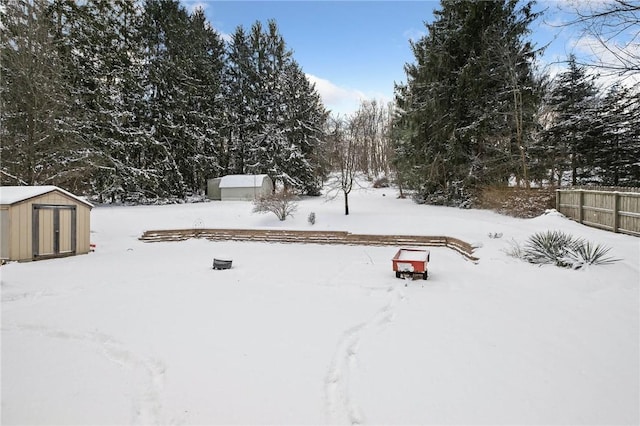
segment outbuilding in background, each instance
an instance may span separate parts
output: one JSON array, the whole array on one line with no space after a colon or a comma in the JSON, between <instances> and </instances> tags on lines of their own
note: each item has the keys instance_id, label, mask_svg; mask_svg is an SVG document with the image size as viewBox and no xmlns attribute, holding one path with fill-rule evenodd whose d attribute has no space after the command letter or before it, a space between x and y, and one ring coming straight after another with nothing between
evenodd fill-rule
<instances>
[{"instance_id":1,"label":"outbuilding in background","mask_svg":"<svg viewBox=\"0 0 640 426\"><path fill-rule=\"evenodd\" d=\"M56 186L1 186L0 191L0 258L4 260L20 261L35 260L89 253L90 249L90 212L93 206L88 202Z\"/></svg>"},{"instance_id":2,"label":"outbuilding in background","mask_svg":"<svg viewBox=\"0 0 640 426\"><path fill-rule=\"evenodd\" d=\"M253 200L260 197L269 195L273 193L273 183L270 177L264 173L259 175L228 175L221 178L218 183L219 194L219 198L214 198L218 195L216 192L214 180L210 180L211 184L208 190L208 196L212 199L219 199L223 201L236 200Z\"/></svg>"}]
</instances>

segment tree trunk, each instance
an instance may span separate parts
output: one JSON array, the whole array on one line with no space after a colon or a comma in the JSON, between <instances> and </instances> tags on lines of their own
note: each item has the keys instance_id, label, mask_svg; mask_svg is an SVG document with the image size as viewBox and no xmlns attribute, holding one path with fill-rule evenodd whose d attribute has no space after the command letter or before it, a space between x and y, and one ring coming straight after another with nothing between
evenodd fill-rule
<instances>
[{"instance_id":1,"label":"tree trunk","mask_svg":"<svg viewBox=\"0 0 640 426\"><path fill-rule=\"evenodd\" d=\"M348 195L348 193L346 192L344 193L345 205L345 215L349 215Z\"/></svg>"}]
</instances>

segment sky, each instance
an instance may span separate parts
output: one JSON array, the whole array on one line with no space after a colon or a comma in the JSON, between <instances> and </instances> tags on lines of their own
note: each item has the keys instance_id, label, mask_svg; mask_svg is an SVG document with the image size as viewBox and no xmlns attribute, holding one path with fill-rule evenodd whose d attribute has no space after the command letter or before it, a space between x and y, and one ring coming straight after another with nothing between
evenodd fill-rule
<instances>
[{"instance_id":1,"label":"sky","mask_svg":"<svg viewBox=\"0 0 640 426\"><path fill-rule=\"evenodd\" d=\"M415 1L219 1L181 0L187 9L203 8L210 23L223 37L228 38L240 24L248 30L256 20L265 23L270 19L274 19L293 57L314 84L326 107L334 114L347 115L356 111L361 101L365 99L389 102L393 100L394 83L406 82L404 65L415 61L410 46L410 40L416 40L427 34L425 23L433 22L433 10L439 8L440 2L435 0ZM531 38L537 47L547 46L544 56L540 60L540 68L552 74L563 68L560 63L579 45L576 34L557 24L567 17L559 9L572 0L544 0L537 3L536 10L546 10L545 14L531 28Z\"/></svg>"}]
</instances>

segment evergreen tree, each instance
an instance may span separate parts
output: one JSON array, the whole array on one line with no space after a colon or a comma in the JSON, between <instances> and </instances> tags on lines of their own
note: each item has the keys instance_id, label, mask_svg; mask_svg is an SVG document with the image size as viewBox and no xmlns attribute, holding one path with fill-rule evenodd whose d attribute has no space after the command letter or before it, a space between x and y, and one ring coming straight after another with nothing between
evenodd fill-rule
<instances>
[{"instance_id":1,"label":"evergreen tree","mask_svg":"<svg viewBox=\"0 0 640 426\"><path fill-rule=\"evenodd\" d=\"M464 200L477 185L503 183L512 175L523 175L522 159L526 141L524 136L534 124L533 114L537 100L536 89L537 84L532 73L535 50L524 38L529 33L528 26L538 15L532 12L532 2L527 2L519 9L517 0L506 0L486 2L443 0L441 10L435 11L435 21L427 26L428 34L411 45L417 63L405 65L408 83L396 86L396 101L398 109L394 134L400 137L396 151L398 165L409 184L417 188L425 198L446 203Z\"/></svg>"},{"instance_id":2,"label":"evergreen tree","mask_svg":"<svg viewBox=\"0 0 640 426\"><path fill-rule=\"evenodd\" d=\"M319 95L296 61L291 61L287 66L281 76L282 81L281 85L284 89L283 98L281 106L282 124L286 140L282 154L279 159L284 182L309 195L318 195L321 188L321 183L327 172L323 163L322 150L324 127L328 114L323 105Z\"/></svg>"},{"instance_id":3,"label":"evergreen tree","mask_svg":"<svg viewBox=\"0 0 640 426\"><path fill-rule=\"evenodd\" d=\"M0 49L1 82L0 153L2 160L0 171L0 182L4 184L23 185L54 184L73 190L84 190L83 183L86 173L83 161L85 153L78 141L72 118L73 102L64 72L64 62L57 49L53 23L48 12L48 3L43 0L12 0L3 2L0 6L0 16L3 28Z\"/></svg>"},{"instance_id":4,"label":"evergreen tree","mask_svg":"<svg viewBox=\"0 0 640 426\"><path fill-rule=\"evenodd\" d=\"M218 175L225 165L222 143L224 122L222 77L224 61L224 45L221 38L206 21L203 11L199 8L191 16L177 0L148 0L145 6L144 39L147 55L145 62L147 69L146 88L148 107L144 118L148 127L155 148L151 156L164 180L160 194L181 198L186 195L203 192L208 178Z\"/></svg>"},{"instance_id":5,"label":"evergreen tree","mask_svg":"<svg viewBox=\"0 0 640 426\"><path fill-rule=\"evenodd\" d=\"M139 199L152 188L157 186L160 178L154 171L144 166L144 147L149 144L149 138L139 118L140 112L144 106L142 55L139 32L140 22L140 11L132 0L89 0L80 4L70 0L55 0L50 7L56 23L56 36L59 40L60 52L66 59L66 75L76 101L74 113L76 128L89 154L87 161L91 171L90 192L101 200L121 198Z\"/></svg>"},{"instance_id":6,"label":"evergreen tree","mask_svg":"<svg viewBox=\"0 0 640 426\"><path fill-rule=\"evenodd\" d=\"M198 9L190 16L190 27L188 39L191 43L190 63L191 67L189 73L191 80L187 88L186 140L193 142L183 160L182 173L185 178L185 183L191 192L205 191L207 178L219 175L223 167L220 161L222 130L224 125L223 116L224 104L222 82L224 59L224 44L219 34L207 23L202 9Z\"/></svg>"},{"instance_id":7,"label":"evergreen tree","mask_svg":"<svg viewBox=\"0 0 640 426\"><path fill-rule=\"evenodd\" d=\"M241 26L236 29L229 47L227 75L229 130L227 134L230 157L230 169L237 173L266 173L275 181L308 193L318 193L319 163L317 152L322 135L326 113L315 90L291 55L274 21L269 21L266 31L260 22L255 23L247 35Z\"/></svg>"},{"instance_id":8,"label":"evergreen tree","mask_svg":"<svg viewBox=\"0 0 640 426\"><path fill-rule=\"evenodd\" d=\"M246 32L242 26L238 26L233 34L232 39L228 46L227 61L225 69L225 98L227 102L226 126L225 130L226 148L225 158L226 172L236 174L245 174L245 147L256 121L251 88L257 78L250 63L251 50L248 41Z\"/></svg>"},{"instance_id":9,"label":"evergreen tree","mask_svg":"<svg viewBox=\"0 0 640 426\"><path fill-rule=\"evenodd\" d=\"M101 5L106 21L104 25L105 31L110 34L106 37L95 34L101 41L102 46L103 69L98 69L96 86L101 87L101 102L98 122L101 126L100 133L103 137L97 141L101 154L101 164L94 176L95 194L107 196L120 195L121 198L136 201L155 197L157 188L161 185L162 177L155 169L155 165L147 160L147 155L153 144L150 133L143 118L147 107L147 96L144 83L146 78L145 57L140 29L142 22L142 11L134 0L108 0Z\"/></svg>"},{"instance_id":10,"label":"evergreen tree","mask_svg":"<svg viewBox=\"0 0 640 426\"><path fill-rule=\"evenodd\" d=\"M550 152L552 160L552 168L555 172L558 183L561 183L564 172L571 172L571 183L575 185L582 181L580 174L589 163L588 158L595 149L596 138L594 132L597 127L596 118L597 106L596 89L593 76L588 75L585 68L576 64L575 57L571 56L568 61L569 66L567 70L558 76L551 89L547 102L551 109L551 122L545 132L546 145Z\"/></svg>"},{"instance_id":11,"label":"evergreen tree","mask_svg":"<svg viewBox=\"0 0 640 426\"><path fill-rule=\"evenodd\" d=\"M2 56L1 175L2 182L23 184L54 183L104 200L146 202L161 198L179 198L203 192L208 178L228 173L267 173L275 180L301 191L317 192L321 158L318 153L326 114L317 93L291 55L273 20L264 28L257 22L246 35L240 26L228 48L208 23L201 8L190 15L177 0L87 0L79 3L73 0L2 0Z\"/></svg>"},{"instance_id":12,"label":"evergreen tree","mask_svg":"<svg viewBox=\"0 0 640 426\"><path fill-rule=\"evenodd\" d=\"M154 164L157 174L162 177L160 187L156 189L156 195L184 197L188 190L183 172L193 143L187 136L187 128L186 117L188 113L188 87L191 82L189 49L189 17L186 9L174 0L149 0L145 3L144 18L142 29L144 46L147 53L145 64L147 70L145 91L147 95L147 108L143 119L152 139L151 149L146 154L146 160Z\"/></svg>"},{"instance_id":13,"label":"evergreen tree","mask_svg":"<svg viewBox=\"0 0 640 426\"><path fill-rule=\"evenodd\" d=\"M278 181L288 183L280 161L287 149L287 139L284 134L284 119L283 115L284 99L283 75L285 68L291 57L291 52L287 50L284 41L277 28L275 21L269 21L267 31L263 30L261 23L257 22L252 26L249 38L251 53L251 72L255 77L250 93L253 108L252 112L256 120L251 124L247 138L248 148L245 159L246 170L250 173L267 173L274 182Z\"/></svg>"},{"instance_id":14,"label":"evergreen tree","mask_svg":"<svg viewBox=\"0 0 640 426\"><path fill-rule=\"evenodd\" d=\"M596 179L598 183L614 186L640 186L640 93L635 93L617 83L609 89L599 105L600 134L597 140L597 148L594 152L592 165L595 170Z\"/></svg>"}]
</instances>

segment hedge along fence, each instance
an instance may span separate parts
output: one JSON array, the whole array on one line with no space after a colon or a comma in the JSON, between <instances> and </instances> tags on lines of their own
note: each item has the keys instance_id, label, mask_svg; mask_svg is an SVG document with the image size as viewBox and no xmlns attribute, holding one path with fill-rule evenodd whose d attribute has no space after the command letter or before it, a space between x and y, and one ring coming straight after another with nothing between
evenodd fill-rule
<instances>
[{"instance_id":1,"label":"hedge along fence","mask_svg":"<svg viewBox=\"0 0 640 426\"><path fill-rule=\"evenodd\" d=\"M573 189L560 189L556 191L556 210L568 217L582 224L631 235L640 236L640 188L620 188L616 190L586 189Z\"/></svg>"}]
</instances>

